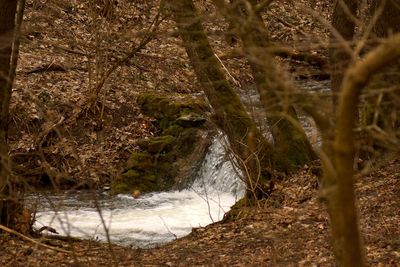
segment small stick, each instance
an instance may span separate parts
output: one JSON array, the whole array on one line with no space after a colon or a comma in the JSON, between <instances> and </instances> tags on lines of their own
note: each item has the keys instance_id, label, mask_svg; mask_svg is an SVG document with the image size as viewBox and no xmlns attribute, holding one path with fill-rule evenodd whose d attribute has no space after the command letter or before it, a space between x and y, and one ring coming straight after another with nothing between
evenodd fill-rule
<instances>
[{"instance_id":1,"label":"small stick","mask_svg":"<svg viewBox=\"0 0 400 267\"><path fill-rule=\"evenodd\" d=\"M53 250L64 253L68 254L72 254L73 252L58 248L47 245L35 240L24 235L3 225L0 224L0 229L1 229L7 232L15 235L40 246Z\"/></svg>"}]
</instances>

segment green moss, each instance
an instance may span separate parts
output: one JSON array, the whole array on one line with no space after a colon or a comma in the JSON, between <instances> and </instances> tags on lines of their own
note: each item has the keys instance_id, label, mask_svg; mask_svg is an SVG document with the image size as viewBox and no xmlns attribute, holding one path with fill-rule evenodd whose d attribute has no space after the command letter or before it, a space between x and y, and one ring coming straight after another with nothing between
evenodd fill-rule
<instances>
[{"instance_id":1,"label":"green moss","mask_svg":"<svg viewBox=\"0 0 400 267\"><path fill-rule=\"evenodd\" d=\"M134 170L128 170L128 171L122 174L120 178L112 181L112 190L111 190L113 194L124 193L129 192L137 179L140 177L140 173Z\"/></svg>"},{"instance_id":2,"label":"green moss","mask_svg":"<svg viewBox=\"0 0 400 267\"><path fill-rule=\"evenodd\" d=\"M255 206L254 205L254 200L251 199L253 198L244 197L238 201L232 206L230 211L224 215L223 222L228 222L237 220L246 216L247 212L246 208Z\"/></svg>"},{"instance_id":3,"label":"green moss","mask_svg":"<svg viewBox=\"0 0 400 267\"><path fill-rule=\"evenodd\" d=\"M180 114L178 115L183 116L191 113L191 110L188 108L183 108L180 112Z\"/></svg>"},{"instance_id":4,"label":"green moss","mask_svg":"<svg viewBox=\"0 0 400 267\"><path fill-rule=\"evenodd\" d=\"M171 173L173 169L172 168L172 162L169 162L164 160L164 161L157 165L157 172L161 174L167 174Z\"/></svg>"},{"instance_id":5,"label":"green moss","mask_svg":"<svg viewBox=\"0 0 400 267\"><path fill-rule=\"evenodd\" d=\"M146 93L139 96L137 101L140 106L142 110L146 115L153 116L159 119L167 117L173 118L175 114L179 113L179 106L173 102L168 99L168 97L156 94L150 93Z\"/></svg>"},{"instance_id":6,"label":"green moss","mask_svg":"<svg viewBox=\"0 0 400 267\"><path fill-rule=\"evenodd\" d=\"M123 180L132 180L140 177L140 173L132 169L131 169L126 172L122 174L122 176Z\"/></svg>"},{"instance_id":7,"label":"green moss","mask_svg":"<svg viewBox=\"0 0 400 267\"><path fill-rule=\"evenodd\" d=\"M275 148L272 154L273 163L272 165L275 170L285 173L289 173L294 171L305 164L312 161L315 155L313 149L307 147L308 143L304 143L300 140L293 139L289 145L290 146L284 147L280 146ZM309 150L309 153L304 153L305 149Z\"/></svg>"},{"instance_id":8,"label":"green moss","mask_svg":"<svg viewBox=\"0 0 400 267\"><path fill-rule=\"evenodd\" d=\"M138 104L140 105L142 110L146 115L154 117L158 119L162 119L167 118L171 120L178 118L180 115L189 113L190 112L195 112L201 114L208 110L207 104L203 100L188 96L183 97L176 95L170 95L166 96L153 93L144 93L139 96L137 100Z\"/></svg>"},{"instance_id":9,"label":"green moss","mask_svg":"<svg viewBox=\"0 0 400 267\"><path fill-rule=\"evenodd\" d=\"M162 118L158 120L159 127L163 130L167 129L171 124L172 122L173 124L173 120L170 119L166 117Z\"/></svg>"},{"instance_id":10,"label":"green moss","mask_svg":"<svg viewBox=\"0 0 400 267\"><path fill-rule=\"evenodd\" d=\"M183 130L184 128L176 124L172 124L171 126L170 124L168 128L164 130L163 134L166 135L171 135L176 137L180 135L180 134Z\"/></svg>"},{"instance_id":11,"label":"green moss","mask_svg":"<svg viewBox=\"0 0 400 267\"><path fill-rule=\"evenodd\" d=\"M153 160L152 156L150 154L146 153L138 152L134 152L136 153L132 153L130 158L128 160L127 165L127 169L136 169L145 171L154 167Z\"/></svg>"},{"instance_id":12,"label":"green moss","mask_svg":"<svg viewBox=\"0 0 400 267\"><path fill-rule=\"evenodd\" d=\"M142 179L146 181L155 183L157 180L157 176L153 174L146 174L142 176Z\"/></svg>"},{"instance_id":13,"label":"green moss","mask_svg":"<svg viewBox=\"0 0 400 267\"><path fill-rule=\"evenodd\" d=\"M127 192L130 190L130 186L124 183L120 183L121 182L117 183L113 183L112 186L112 194L126 193Z\"/></svg>"},{"instance_id":14,"label":"green moss","mask_svg":"<svg viewBox=\"0 0 400 267\"><path fill-rule=\"evenodd\" d=\"M117 181L113 182L113 191L118 192L128 192L134 190L138 190L142 192L166 190L172 188L175 182L174 178L179 174L180 168L175 166L175 162L191 154L198 140L198 133L199 129L194 126L190 125L190 128L185 128L177 124L177 119L185 115L190 115L189 119L194 118L205 118L204 112L208 110L208 107L204 101L189 96L175 95L161 95L154 93L144 93L139 96L137 100L144 114L153 117L157 119L163 135L146 140L139 141L138 145L142 151L133 153L130 157L127 163L127 171L121 175L121 179Z\"/></svg>"},{"instance_id":15,"label":"green moss","mask_svg":"<svg viewBox=\"0 0 400 267\"><path fill-rule=\"evenodd\" d=\"M112 193L114 194L131 192L134 190L139 190L140 192L159 191L160 189L157 184L158 176L153 173L146 173L138 171L132 169L127 171L121 175L121 179L113 181L112 186Z\"/></svg>"},{"instance_id":16,"label":"green moss","mask_svg":"<svg viewBox=\"0 0 400 267\"><path fill-rule=\"evenodd\" d=\"M148 152L153 153L160 153L164 151L169 151L171 150L173 146L173 141L174 143L175 139L173 136L169 135L166 135L162 136L156 137L150 140L148 146Z\"/></svg>"},{"instance_id":17,"label":"green moss","mask_svg":"<svg viewBox=\"0 0 400 267\"><path fill-rule=\"evenodd\" d=\"M147 150L149 141L148 139L141 139L139 140L138 140L136 144L138 145L140 149L145 150Z\"/></svg>"},{"instance_id":18,"label":"green moss","mask_svg":"<svg viewBox=\"0 0 400 267\"><path fill-rule=\"evenodd\" d=\"M193 150L195 145L198 138L197 133L197 129L195 128L185 128L180 134L178 139L177 142L177 150L180 155L186 155L190 154Z\"/></svg>"},{"instance_id":19,"label":"green moss","mask_svg":"<svg viewBox=\"0 0 400 267\"><path fill-rule=\"evenodd\" d=\"M170 150L172 151L162 153L157 155L156 157L157 165L157 169L160 169L160 165L161 167L164 163L168 165L169 165L175 161L176 161L177 157L177 151L173 150ZM163 169L166 171L168 171L168 169Z\"/></svg>"}]
</instances>

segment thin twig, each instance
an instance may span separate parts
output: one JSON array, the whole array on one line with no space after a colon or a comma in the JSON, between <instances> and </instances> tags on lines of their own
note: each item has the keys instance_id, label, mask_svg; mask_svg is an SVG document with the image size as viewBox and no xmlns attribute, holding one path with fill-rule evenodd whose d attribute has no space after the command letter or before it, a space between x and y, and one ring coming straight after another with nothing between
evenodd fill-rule
<instances>
[{"instance_id":1,"label":"thin twig","mask_svg":"<svg viewBox=\"0 0 400 267\"><path fill-rule=\"evenodd\" d=\"M160 9L149 27L147 32L142 40L139 45L132 50L123 57L115 62L115 64L107 70L103 76L100 81L96 86L95 91L95 98L93 99L97 99L101 89L104 85L107 80L111 75L112 73L118 69L121 65L125 64L129 61L135 56L137 55L137 53L144 49L147 44L153 40L156 34L156 31L158 27L164 19L161 15L161 7Z\"/></svg>"},{"instance_id":2,"label":"thin twig","mask_svg":"<svg viewBox=\"0 0 400 267\"><path fill-rule=\"evenodd\" d=\"M46 248L59 252L68 254L72 254L73 252L58 248L47 245L35 240L20 233L5 226L0 224L0 229L2 229L2 230L15 235L33 243Z\"/></svg>"},{"instance_id":3,"label":"thin twig","mask_svg":"<svg viewBox=\"0 0 400 267\"><path fill-rule=\"evenodd\" d=\"M179 239L178 238L176 234L171 231L164 220L160 215L159 217L163 223L164 227L166 228L167 232L174 236L175 240Z\"/></svg>"},{"instance_id":4,"label":"thin twig","mask_svg":"<svg viewBox=\"0 0 400 267\"><path fill-rule=\"evenodd\" d=\"M116 257L113 249L111 240L110 236L109 229L107 226L103 216L102 211L97 200L97 196L95 199L95 206L99 216L101 220L101 223L105 232L107 241L109 247L110 253L114 262L117 263Z\"/></svg>"},{"instance_id":5,"label":"thin twig","mask_svg":"<svg viewBox=\"0 0 400 267\"><path fill-rule=\"evenodd\" d=\"M286 26L295 30L299 33L304 36L307 36L307 33L302 30L298 27L286 21L279 17L276 13L271 10L269 10L269 14L279 22L285 26Z\"/></svg>"}]
</instances>

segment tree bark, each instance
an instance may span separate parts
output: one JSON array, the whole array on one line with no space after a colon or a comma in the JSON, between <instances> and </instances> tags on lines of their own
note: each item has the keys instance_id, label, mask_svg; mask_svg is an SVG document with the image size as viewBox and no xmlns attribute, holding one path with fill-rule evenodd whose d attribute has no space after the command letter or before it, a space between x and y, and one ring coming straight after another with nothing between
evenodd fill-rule
<instances>
[{"instance_id":1,"label":"tree bark","mask_svg":"<svg viewBox=\"0 0 400 267\"><path fill-rule=\"evenodd\" d=\"M10 180L9 182L10 175L8 151L7 138L8 115L9 111L9 101L11 93L11 82L10 75L11 71L10 67L12 51L13 38L14 34L15 20L17 4L17 0L0 0L0 105L1 109L0 118L0 223L7 225L10 223L10 215L12 212L13 206L10 199Z\"/></svg>"},{"instance_id":2,"label":"tree bark","mask_svg":"<svg viewBox=\"0 0 400 267\"><path fill-rule=\"evenodd\" d=\"M331 88L333 95L334 108L336 106L345 71L352 61L352 56L344 44L337 39L334 34L331 33L329 54L330 58L331 78ZM358 4L358 0L336 0L332 17L332 26L342 38L350 44L353 39L355 31L355 19L357 15Z\"/></svg>"},{"instance_id":3,"label":"tree bark","mask_svg":"<svg viewBox=\"0 0 400 267\"><path fill-rule=\"evenodd\" d=\"M209 101L215 112L216 121L218 125L227 136L231 148L243 170L246 180L248 191L256 198L262 197L268 189L267 185L271 175L270 171L270 167L274 164L275 158L272 147L264 137L247 113L235 91L227 80L220 63L213 52L203 28L192 0L176 0L168 7L172 12L175 20L181 37L192 66L201 85Z\"/></svg>"},{"instance_id":4,"label":"tree bark","mask_svg":"<svg viewBox=\"0 0 400 267\"><path fill-rule=\"evenodd\" d=\"M288 79L288 75L280 69L274 60L273 55L268 48L271 48L267 30L259 13L254 9L256 1L233 0L231 5L227 6L223 0L214 0L213 2L225 17L235 28L243 43L245 54L250 64L260 97L262 103L267 113L267 117L274 140L275 145L274 148L286 157L286 162L282 161L282 166L274 166L281 171L287 171L303 165L316 157L309 142L298 120L296 112L290 100L293 91L290 85L286 82Z\"/></svg>"}]
</instances>

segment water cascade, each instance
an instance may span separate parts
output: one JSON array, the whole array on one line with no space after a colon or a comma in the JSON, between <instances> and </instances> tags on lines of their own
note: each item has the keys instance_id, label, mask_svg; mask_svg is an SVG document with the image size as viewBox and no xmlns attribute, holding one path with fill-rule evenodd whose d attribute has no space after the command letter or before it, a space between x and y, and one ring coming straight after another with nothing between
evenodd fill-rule
<instances>
[{"instance_id":1,"label":"water cascade","mask_svg":"<svg viewBox=\"0 0 400 267\"><path fill-rule=\"evenodd\" d=\"M39 228L45 225L55 228L62 235L85 238L91 238L102 241L107 241L106 228L111 242L129 246L142 247L150 247L170 241L188 234L193 227L205 226L213 222L219 221L235 202L244 195L245 189L244 183L240 179L229 160L227 160L221 138L215 138L202 164L199 169L192 185L186 190L145 194L136 199L129 195L123 195L111 196L106 193L70 192L48 194L45 198L43 194L29 196L28 201L39 200L35 226Z\"/></svg>"}]
</instances>

